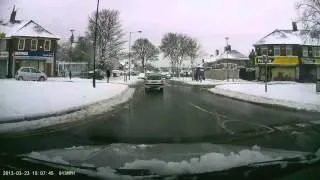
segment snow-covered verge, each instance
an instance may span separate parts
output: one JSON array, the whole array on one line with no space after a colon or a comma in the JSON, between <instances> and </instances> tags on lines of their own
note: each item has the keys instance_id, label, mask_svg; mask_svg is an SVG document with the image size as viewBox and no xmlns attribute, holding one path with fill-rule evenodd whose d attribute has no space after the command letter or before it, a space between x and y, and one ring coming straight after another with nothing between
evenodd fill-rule
<instances>
[{"instance_id":1,"label":"snow-covered verge","mask_svg":"<svg viewBox=\"0 0 320 180\"><path fill-rule=\"evenodd\" d=\"M51 150L40 152L31 152L22 156L57 163L64 165L71 165L84 168L89 167L94 170L73 169L76 171L105 178L119 179L125 177L118 174L114 169L125 169L148 170L159 175L168 175L191 174L226 170L235 167L250 165L257 163L286 159L287 158L299 158L304 159L304 155L308 155L310 153L270 149L263 149L256 145L252 147L236 147L225 145L197 144L185 145L165 144L149 145L146 149L145 145L140 145L112 144L108 146L84 147L85 146L68 148L57 150ZM190 148L194 146L198 150L186 149L182 147ZM209 151L204 150L207 148L213 149ZM158 151L161 149L169 151ZM117 162L112 160L117 158Z\"/></svg>"},{"instance_id":2,"label":"snow-covered verge","mask_svg":"<svg viewBox=\"0 0 320 180\"><path fill-rule=\"evenodd\" d=\"M210 92L221 95L237 99L256 103L274 105L286 107L301 110L320 112L320 93L316 93L316 89L315 84L303 83L283 83L283 84L275 82L268 85L268 90L269 91L265 92L263 83L237 84L230 84L218 85L213 88L209 89Z\"/></svg>"},{"instance_id":3,"label":"snow-covered verge","mask_svg":"<svg viewBox=\"0 0 320 180\"><path fill-rule=\"evenodd\" d=\"M117 96L128 89L128 85L101 83L96 84L98 85L94 89L90 83L64 82L41 82L27 81L5 80L0 80L0 87L1 90L0 95L2 98L0 105L0 121L31 119L34 117L59 114L77 109L83 106L91 104Z\"/></svg>"},{"instance_id":4,"label":"snow-covered verge","mask_svg":"<svg viewBox=\"0 0 320 180\"><path fill-rule=\"evenodd\" d=\"M143 82L143 80L138 78L138 76L131 76L130 81L128 77L126 82L125 83L123 75L118 77L111 77L110 79L110 83L113 84L119 84L134 85L138 84L141 82ZM67 77L53 77L48 79L48 82L69 82L86 83L91 83L92 85L92 79L81 78L77 77L72 78L71 80ZM102 79L104 80L96 80L97 85L98 84L103 83L107 83L107 79Z\"/></svg>"},{"instance_id":5,"label":"snow-covered verge","mask_svg":"<svg viewBox=\"0 0 320 180\"><path fill-rule=\"evenodd\" d=\"M126 102L131 99L134 93L135 89L131 88L127 88L122 92L116 95L107 99L97 102L93 104L87 105L81 107L76 111L69 113L61 115L47 117L35 120L28 121L24 121L5 123L0 124L0 133L15 132L38 129L54 125L73 122L83 120L87 120L86 118L94 115L98 115L109 111L113 109L113 107Z\"/></svg>"},{"instance_id":6,"label":"snow-covered verge","mask_svg":"<svg viewBox=\"0 0 320 180\"><path fill-rule=\"evenodd\" d=\"M203 81L195 81L190 78L190 77L185 78L181 77L183 78L173 78L169 80L172 81L178 82L189 85L202 86L214 86L216 85L230 83L230 84L237 83L250 83L252 82L240 79L219 80L211 79L207 79Z\"/></svg>"}]
</instances>

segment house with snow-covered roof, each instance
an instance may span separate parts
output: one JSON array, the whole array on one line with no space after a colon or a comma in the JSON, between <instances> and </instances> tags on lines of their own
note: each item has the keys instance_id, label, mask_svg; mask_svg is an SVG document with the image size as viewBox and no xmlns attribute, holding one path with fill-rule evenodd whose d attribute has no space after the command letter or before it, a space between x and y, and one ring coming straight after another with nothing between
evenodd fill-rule
<instances>
[{"instance_id":1,"label":"house with snow-covered roof","mask_svg":"<svg viewBox=\"0 0 320 180\"><path fill-rule=\"evenodd\" d=\"M220 54L218 50L216 50L216 54L211 56L210 60L205 63L206 68L207 67L218 68L231 69L244 66L248 63L249 59L248 56L245 55L236 50L233 49L232 50L230 45L229 45L225 47L225 51Z\"/></svg>"},{"instance_id":2,"label":"house with snow-covered roof","mask_svg":"<svg viewBox=\"0 0 320 180\"><path fill-rule=\"evenodd\" d=\"M302 30L298 30L297 26L295 22L293 22L291 30L281 30L277 29L272 32L259 40L254 44L255 49L257 56L256 63L258 80L265 80L265 64L260 57L264 54L273 57L267 64L267 74L268 80L289 80L310 82L314 82L316 79L316 65L320 63L320 44L319 40L314 38L310 37L308 31Z\"/></svg>"},{"instance_id":3,"label":"house with snow-covered roof","mask_svg":"<svg viewBox=\"0 0 320 180\"><path fill-rule=\"evenodd\" d=\"M49 76L54 76L55 63L56 59L55 58L57 46L57 42L59 39L59 37L53 34L34 21L32 20L15 20L16 12L14 8L9 20L1 20L0 23L0 78L9 77L14 77L14 75L19 68L25 66L34 67L44 72Z\"/></svg>"}]
</instances>

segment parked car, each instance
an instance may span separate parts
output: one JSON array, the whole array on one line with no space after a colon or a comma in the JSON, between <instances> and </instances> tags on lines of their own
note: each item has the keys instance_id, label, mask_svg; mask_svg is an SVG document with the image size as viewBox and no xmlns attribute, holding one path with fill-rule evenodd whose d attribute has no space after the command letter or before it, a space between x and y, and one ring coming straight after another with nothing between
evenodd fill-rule
<instances>
[{"instance_id":1,"label":"parked car","mask_svg":"<svg viewBox=\"0 0 320 180\"><path fill-rule=\"evenodd\" d=\"M163 92L163 90L165 82L165 78L160 74L149 74L151 75L147 75L147 77L146 77L144 85L145 85L145 91L148 92L155 89L161 91L159 92Z\"/></svg>"},{"instance_id":2,"label":"parked car","mask_svg":"<svg viewBox=\"0 0 320 180\"><path fill-rule=\"evenodd\" d=\"M82 71L80 74L80 78L89 78L89 74L88 71Z\"/></svg>"},{"instance_id":3,"label":"parked car","mask_svg":"<svg viewBox=\"0 0 320 180\"><path fill-rule=\"evenodd\" d=\"M28 80L43 81L47 80L47 75L39 70L35 68L31 67L22 67L16 72L15 79L18 80Z\"/></svg>"},{"instance_id":4,"label":"parked car","mask_svg":"<svg viewBox=\"0 0 320 180\"><path fill-rule=\"evenodd\" d=\"M96 71L96 79L101 80L105 78L106 74L106 73L99 69L94 70ZM93 71L89 71L88 76L89 79L92 79L93 77L94 72Z\"/></svg>"},{"instance_id":5,"label":"parked car","mask_svg":"<svg viewBox=\"0 0 320 180\"><path fill-rule=\"evenodd\" d=\"M140 73L138 76L138 79L145 79L145 74L144 73Z\"/></svg>"},{"instance_id":6,"label":"parked car","mask_svg":"<svg viewBox=\"0 0 320 180\"><path fill-rule=\"evenodd\" d=\"M138 71L131 71L131 75L136 76L140 74L140 72Z\"/></svg>"},{"instance_id":7,"label":"parked car","mask_svg":"<svg viewBox=\"0 0 320 180\"><path fill-rule=\"evenodd\" d=\"M161 72L161 74L163 77L163 78L167 79L171 79L171 74L168 72Z\"/></svg>"},{"instance_id":8,"label":"parked car","mask_svg":"<svg viewBox=\"0 0 320 180\"><path fill-rule=\"evenodd\" d=\"M84 71L82 71L80 75L80 78L84 78L91 79L93 78L93 71L88 71L90 72ZM96 69L96 79L100 80L104 79L104 78L106 75L106 73L99 69Z\"/></svg>"}]
</instances>

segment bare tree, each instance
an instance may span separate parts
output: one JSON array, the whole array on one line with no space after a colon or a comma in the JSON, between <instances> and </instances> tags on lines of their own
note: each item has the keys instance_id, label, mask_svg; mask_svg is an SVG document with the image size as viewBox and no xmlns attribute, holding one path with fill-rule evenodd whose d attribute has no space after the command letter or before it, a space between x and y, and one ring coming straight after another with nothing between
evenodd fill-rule
<instances>
[{"instance_id":1,"label":"bare tree","mask_svg":"<svg viewBox=\"0 0 320 180\"><path fill-rule=\"evenodd\" d=\"M70 61L71 51L71 46L70 42L61 42L63 43L59 43L57 47L57 52L56 57L58 61Z\"/></svg>"},{"instance_id":2,"label":"bare tree","mask_svg":"<svg viewBox=\"0 0 320 180\"><path fill-rule=\"evenodd\" d=\"M123 40L124 35L121 24L119 16L120 15L119 11L115 10L104 9L99 12L98 24L97 39L97 47L98 63L98 67L104 69L111 69L118 63L124 43L127 41ZM89 22L87 34L92 41L94 39L95 21L95 11L89 18Z\"/></svg>"},{"instance_id":3,"label":"bare tree","mask_svg":"<svg viewBox=\"0 0 320 180\"><path fill-rule=\"evenodd\" d=\"M157 55L159 54L159 50L147 39L137 39L132 47L134 58L135 56L136 60L141 60L141 63L144 70L146 66L148 60L157 60Z\"/></svg>"},{"instance_id":4,"label":"bare tree","mask_svg":"<svg viewBox=\"0 0 320 180\"><path fill-rule=\"evenodd\" d=\"M296 4L296 8L299 10L300 14L299 23L300 21L303 25L305 30L306 30L305 33L310 37L319 39L320 35L320 0L302 0Z\"/></svg>"},{"instance_id":5,"label":"bare tree","mask_svg":"<svg viewBox=\"0 0 320 180\"><path fill-rule=\"evenodd\" d=\"M200 47L199 43L194 39L188 36L183 34L172 33L169 33L165 34L162 40L160 48L163 53L165 57L169 59L171 64L172 72L174 72L174 69L178 69L178 73L180 77L179 69L180 69L183 62L188 57L190 57L191 61L193 62L196 57L197 57Z\"/></svg>"},{"instance_id":6,"label":"bare tree","mask_svg":"<svg viewBox=\"0 0 320 180\"><path fill-rule=\"evenodd\" d=\"M178 45L177 44L178 38L178 34L174 33L168 33L164 35L161 42L160 49L163 53L165 58L168 58L170 61L172 72L173 73L174 73L174 69L176 66L178 54L178 48L177 50Z\"/></svg>"}]
</instances>

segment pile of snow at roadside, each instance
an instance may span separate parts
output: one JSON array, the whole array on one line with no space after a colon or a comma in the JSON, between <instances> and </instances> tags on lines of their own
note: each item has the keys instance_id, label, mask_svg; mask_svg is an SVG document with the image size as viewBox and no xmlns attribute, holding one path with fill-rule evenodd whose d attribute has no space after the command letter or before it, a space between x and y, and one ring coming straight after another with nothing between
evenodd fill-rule
<instances>
[{"instance_id":1,"label":"pile of snow at roadside","mask_svg":"<svg viewBox=\"0 0 320 180\"><path fill-rule=\"evenodd\" d=\"M183 78L173 78L170 80L175 81L176 81L184 83L190 85L208 86L212 85L212 86L221 84L225 84L230 83L230 84L237 83L235 84L242 83L250 83L252 82L240 79L219 80L211 79L206 79L202 81L196 81L189 77L185 78L181 77Z\"/></svg>"},{"instance_id":2,"label":"pile of snow at roadside","mask_svg":"<svg viewBox=\"0 0 320 180\"><path fill-rule=\"evenodd\" d=\"M218 171L240 166L248 165L252 163L264 162L269 161L282 159L282 157L273 157L263 154L257 150L244 149L236 153L233 152L228 155L224 155L223 153L218 153L214 152L205 154L199 157L192 158L188 161L174 162L168 162L156 159L146 160L136 160L132 162L127 163L120 169L147 169L157 174L162 175L185 174L202 173L207 172Z\"/></svg>"},{"instance_id":3,"label":"pile of snow at roadside","mask_svg":"<svg viewBox=\"0 0 320 180\"><path fill-rule=\"evenodd\" d=\"M320 94L316 92L316 85L309 83L297 83L293 82L289 83L285 82L273 82L268 85L268 90L266 93L264 88L265 88L263 83L237 84L229 84L219 85L209 90L213 93L222 95L234 98L251 102L266 104L276 105L288 107L296 109L320 112Z\"/></svg>"},{"instance_id":4,"label":"pile of snow at roadside","mask_svg":"<svg viewBox=\"0 0 320 180\"><path fill-rule=\"evenodd\" d=\"M36 120L26 121L22 121L10 123L0 123L0 133L15 132L38 129L54 125L73 122L82 120L86 120L90 116L102 114L111 110L117 105L124 103L131 99L133 96L135 89L129 87L129 89L118 95L92 105L81 108L81 110L66 114L62 115L48 117Z\"/></svg>"},{"instance_id":5,"label":"pile of snow at roadside","mask_svg":"<svg viewBox=\"0 0 320 180\"><path fill-rule=\"evenodd\" d=\"M0 80L0 95L2 98L0 106L0 121L7 121L13 119L22 119L27 117L42 116L70 110L111 98L116 96L127 90L129 86L118 84L98 83L94 89L90 83L62 82L39 82L27 81L5 80Z\"/></svg>"},{"instance_id":6,"label":"pile of snow at roadside","mask_svg":"<svg viewBox=\"0 0 320 180\"><path fill-rule=\"evenodd\" d=\"M130 79L128 78L126 82L124 82L124 77L122 76L118 76L120 77L111 77L110 80L110 84L117 83L115 84L120 84L133 85L137 84L143 81L141 78L140 80L138 76L131 76ZM72 78L71 80L67 77L53 77L48 79L48 82L72 82L83 83L87 83L92 84L92 79L81 78L77 77ZM96 83L99 84L103 83L107 83L107 79L102 79L104 80L96 80Z\"/></svg>"}]
</instances>

